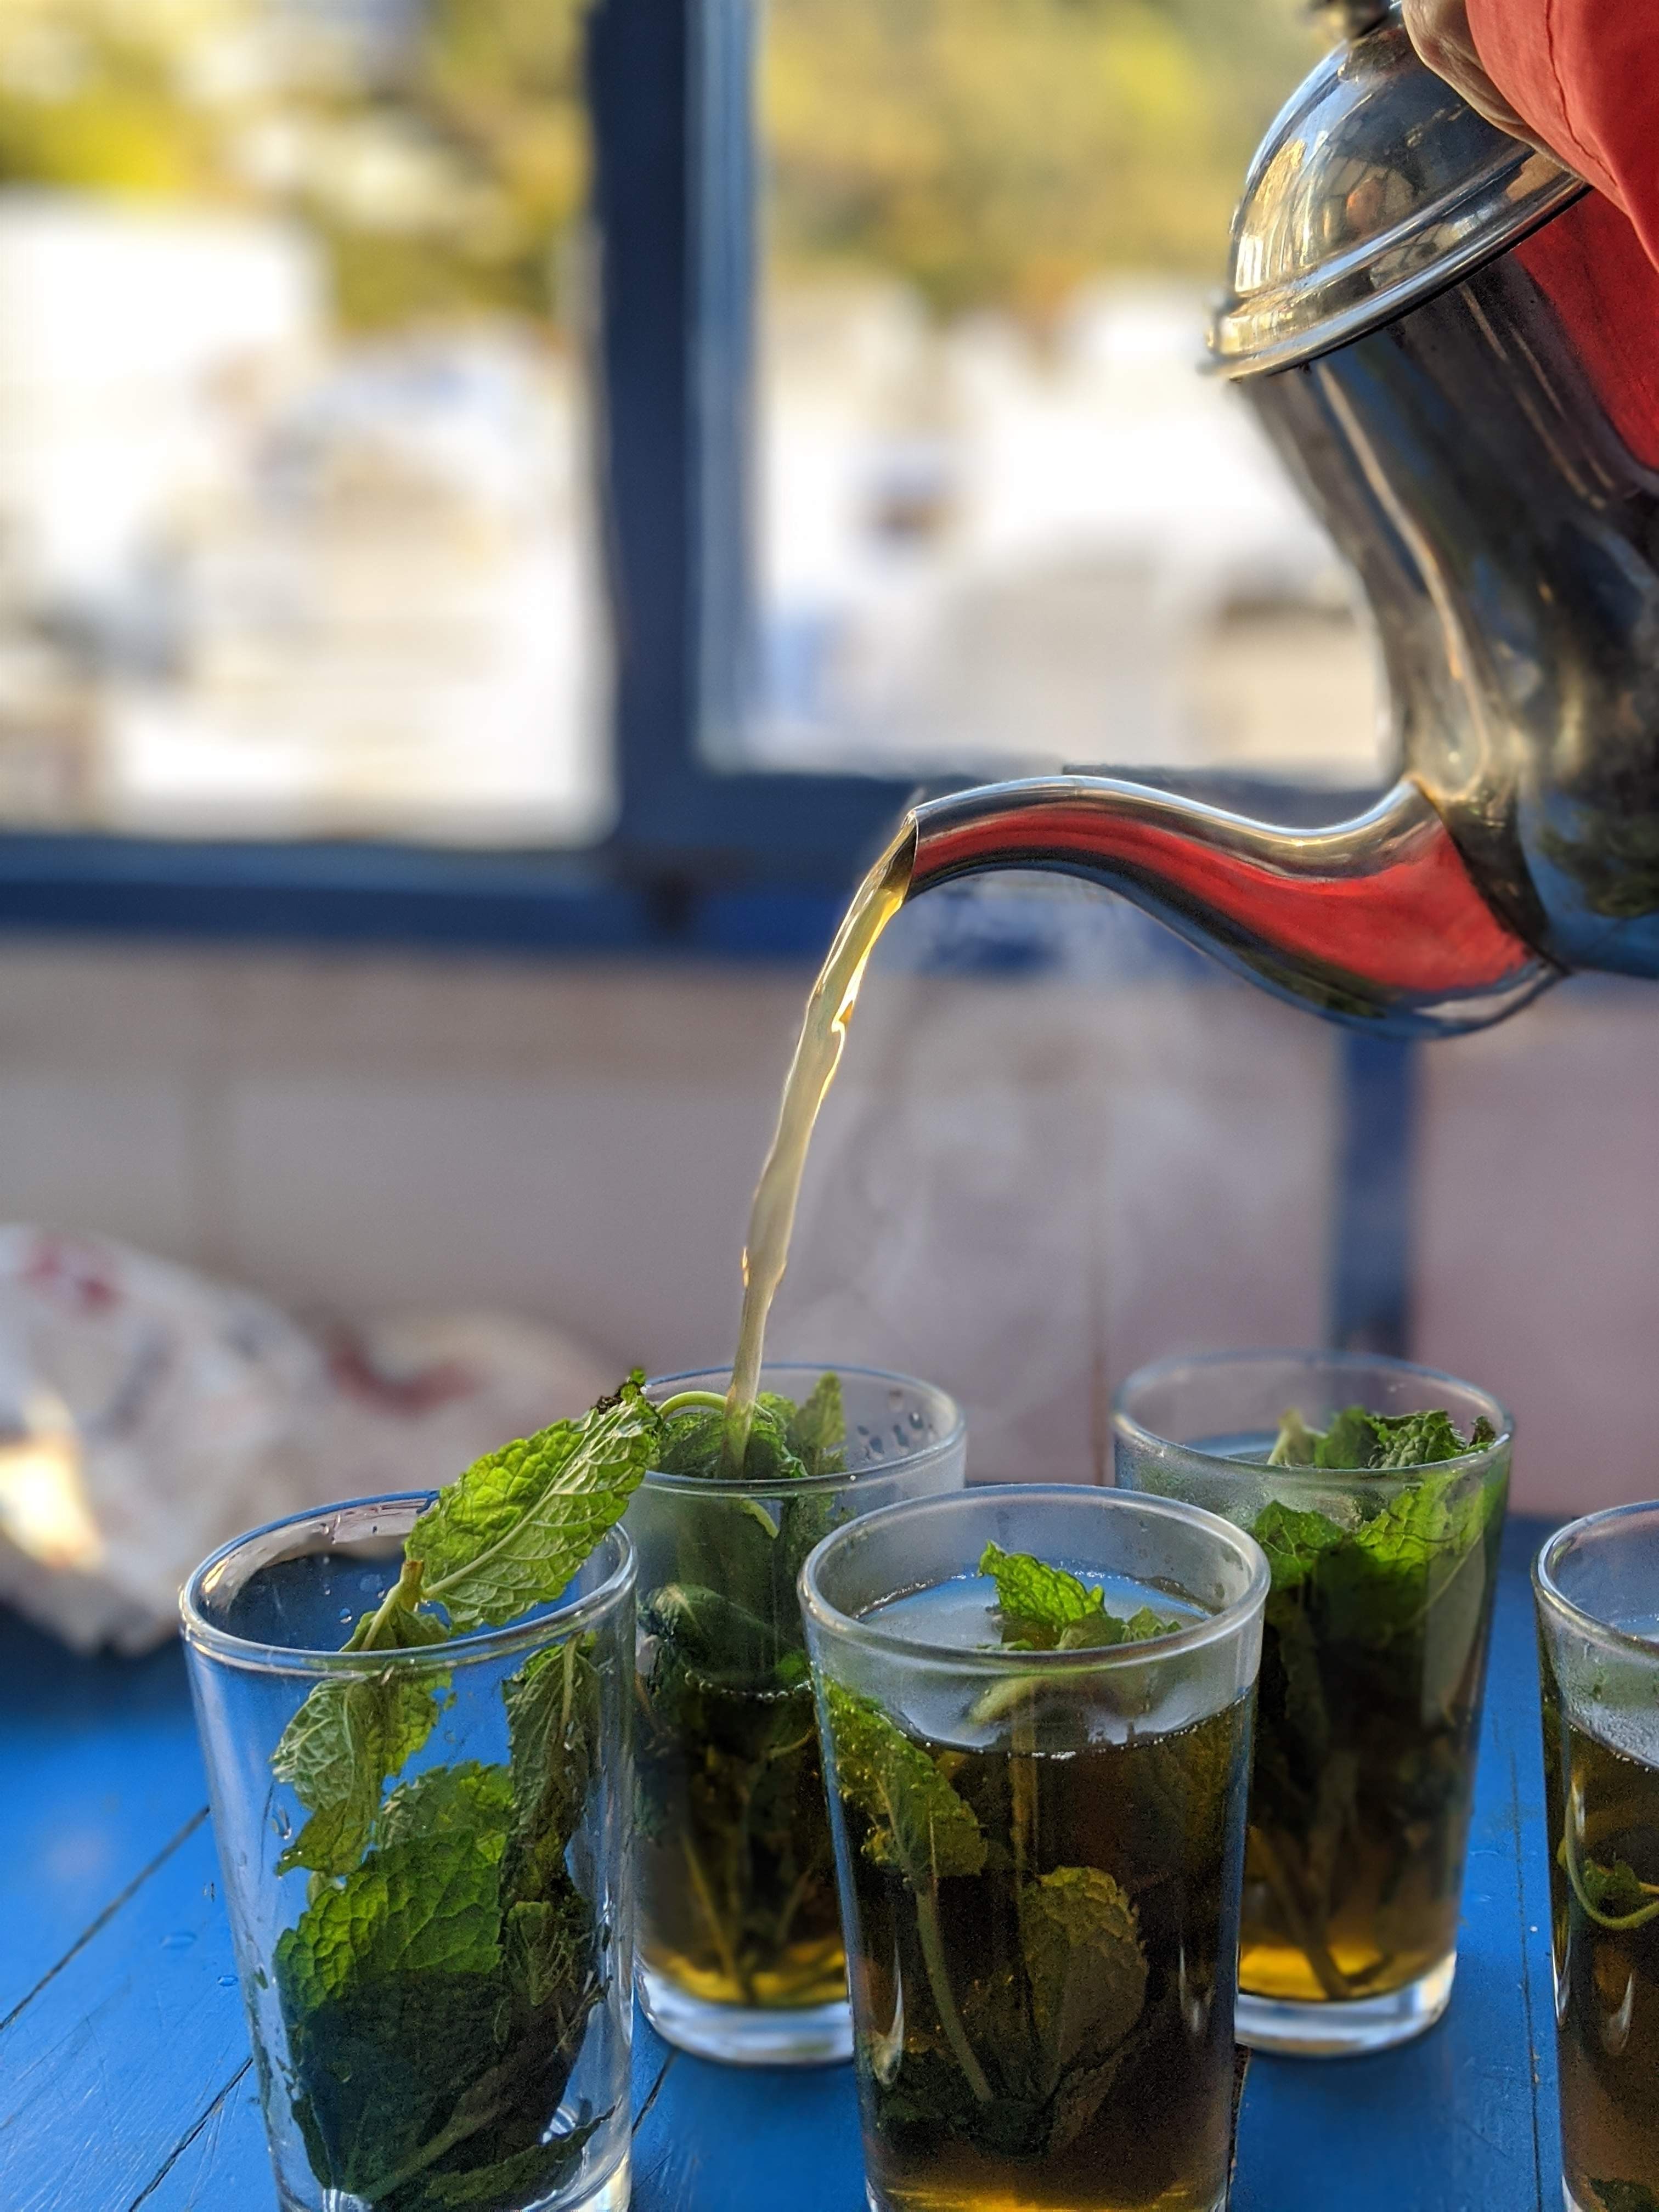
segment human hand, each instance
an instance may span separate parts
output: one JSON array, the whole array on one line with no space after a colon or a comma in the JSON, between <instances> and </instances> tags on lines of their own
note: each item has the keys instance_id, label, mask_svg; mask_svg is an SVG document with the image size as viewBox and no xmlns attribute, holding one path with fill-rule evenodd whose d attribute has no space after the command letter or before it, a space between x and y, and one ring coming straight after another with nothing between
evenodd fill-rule
<instances>
[{"instance_id":1,"label":"human hand","mask_svg":"<svg viewBox=\"0 0 1659 2212\"><path fill-rule=\"evenodd\" d=\"M1469 105L1496 126L1559 160L1563 158L1537 136L1505 100L1482 65L1469 28L1467 0L1403 0L1404 23L1416 52L1425 64L1452 86Z\"/></svg>"}]
</instances>

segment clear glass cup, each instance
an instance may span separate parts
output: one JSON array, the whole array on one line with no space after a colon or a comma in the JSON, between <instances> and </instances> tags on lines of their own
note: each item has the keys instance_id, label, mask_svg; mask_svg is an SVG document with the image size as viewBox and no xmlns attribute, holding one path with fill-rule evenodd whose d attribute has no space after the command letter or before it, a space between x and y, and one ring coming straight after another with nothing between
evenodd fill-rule
<instances>
[{"instance_id":1,"label":"clear glass cup","mask_svg":"<svg viewBox=\"0 0 1659 2212\"><path fill-rule=\"evenodd\" d=\"M648 1473L625 1517L639 1553L639 1831L636 1851L640 2001L653 2026L671 2042L702 2056L737 2063L822 2063L847 2059L853 2047L830 1843L796 1581L805 1555L830 1528L897 1499L961 1488L966 1472L962 1412L947 1395L922 1382L877 1370L775 1362L763 1367L759 1387L802 1402L827 1370L839 1375L846 1421L845 1470L776 1486ZM655 1401L693 1389L724 1395L728 1370L661 1377L646 1387Z\"/></svg>"},{"instance_id":2,"label":"clear glass cup","mask_svg":"<svg viewBox=\"0 0 1659 2212\"><path fill-rule=\"evenodd\" d=\"M1651 2212L1659 2203L1659 1503L1639 1503L1601 1512L1568 1524L1545 1544L1533 1569L1538 1624L1565 2199L1568 2212Z\"/></svg>"},{"instance_id":3,"label":"clear glass cup","mask_svg":"<svg viewBox=\"0 0 1659 2212\"><path fill-rule=\"evenodd\" d=\"M1091 1488L1011 1485L894 1506L831 1534L806 1561L801 1587L827 1770L849 1962L868 2200L873 2212L1003 2212L1012 2205L1077 2212L1216 2212L1228 2195L1234 2075L1234 1993L1252 1700L1269 1573L1254 1541L1217 1517L1187 1505ZM1004 1649L979 1564L988 1543L1035 1555L1100 1588L1120 1620L1149 1602L1174 1632L1103 1650Z\"/></svg>"},{"instance_id":4,"label":"clear glass cup","mask_svg":"<svg viewBox=\"0 0 1659 2212\"><path fill-rule=\"evenodd\" d=\"M428 1495L348 1503L282 1521L226 1545L194 1572L181 1597L183 1629L234 1940L282 2212L622 2212L629 2199L631 1999L630 1734L635 1557L628 1538L613 1528L558 1601L507 1626L413 1649L345 1654L337 1646L396 1581L403 1539ZM432 1718L431 1731L362 1808L363 1832L346 1838L347 1870L333 1875L288 1863L305 1832L307 1805L272 1771L272 1753L303 1707L321 1741L342 1718L362 1741L392 1711L407 1742Z\"/></svg>"},{"instance_id":5,"label":"clear glass cup","mask_svg":"<svg viewBox=\"0 0 1659 2212\"><path fill-rule=\"evenodd\" d=\"M1360 1354L1290 1351L1170 1360L1138 1371L1117 1392L1113 1419L1116 1483L1200 1504L1259 1535L1273 1566L1259 1691L1240 1957L1239 2040L1255 2048L1318 2056L1382 2049L1425 2032L1449 2002L1486 1665L1510 1457L1511 1423L1495 1400L1463 1382L1403 1362ZM1436 1465L1367 1474L1261 1465L1292 1408L1316 1429L1352 1405L1389 1416L1443 1408L1464 1437L1484 1419L1495 1433L1485 1448Z\"/></svg>"}]
</instances>

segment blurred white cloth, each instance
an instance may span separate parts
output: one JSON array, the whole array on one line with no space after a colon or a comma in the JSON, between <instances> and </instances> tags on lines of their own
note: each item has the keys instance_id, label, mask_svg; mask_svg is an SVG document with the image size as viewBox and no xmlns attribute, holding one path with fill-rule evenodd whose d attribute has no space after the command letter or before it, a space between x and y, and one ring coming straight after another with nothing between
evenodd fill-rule
<instances>
[{"instance_id":1,"label":"blurred white cloth","mask_svg":"<svg viewBox=\"0 0 1659 2212\"><path fill-rule=\"evenodd\" d=\"M401 1318L309 1333L264 1299L112 1242L0 1225L0 1597L78 1650L142 1650L173 1632L179 1586L200 1559L235 1534L307 1506L356 1496L434 1487L496 1443L584 1409L617 1379L593 1355L552 1331L512 1317L480 1315Z\"/></svg>"}]
</instances>

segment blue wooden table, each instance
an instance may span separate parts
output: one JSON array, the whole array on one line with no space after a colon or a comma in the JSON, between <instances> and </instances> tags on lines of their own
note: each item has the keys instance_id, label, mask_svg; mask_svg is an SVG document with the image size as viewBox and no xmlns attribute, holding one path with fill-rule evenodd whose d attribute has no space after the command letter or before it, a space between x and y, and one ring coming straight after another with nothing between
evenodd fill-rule
<instances>
[{"instance_id":1,"label":"blue wooden table","mask_svg":"<svg viewBox=\"0 0 1659 2212\"><path fill-rule=\"evenodd\" d=\"M0 2212L275 2212L262 2133L182 1664L175 1649L140 1662L79 1662L1 1613L0 1812L8 1847L0 1856ZM1510 1528L1490 1677L1455 1992L1446 2021L1415 2045L1382 2057L1328 2063L1255 2059L1244 2090L1233 2212L1552 2212L1560 2203L1534 1650L1526 1567L1545 1530L1522 1522ZM864 2203L851 2069L743 2075L672 2052L641 2026L635 2045L635 2206L643 2212L859 2212Z\"/></svg>"}]
</instances>

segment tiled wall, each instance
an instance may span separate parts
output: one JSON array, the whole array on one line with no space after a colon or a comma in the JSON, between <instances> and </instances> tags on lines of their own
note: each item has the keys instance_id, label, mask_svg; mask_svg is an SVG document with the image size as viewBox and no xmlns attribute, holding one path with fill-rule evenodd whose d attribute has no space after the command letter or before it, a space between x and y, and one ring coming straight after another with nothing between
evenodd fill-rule
<instances>
[{"instance_id":1,"label":"tiled wall","mask_svg":"<svg viewBox=\"0 0 1659 2212\"><path fill-rule=\"evenodd\" d=\"M743 1221L807 979L801 972L11 944L0 950L0 1217L99 1230L250 1284L310 1311L499 1307L551 1321L610 1360L671 1369L729 1353ZM1085 1478L1102 1464L1104 1393L1132 1364L1170 1350L1318 1339L1323 1328L1335 1060L1331 1031L1236 984L1092 975L993 981L908 970L900 922L894 956L872 979L816 1150L772 1340L776 1351L909 1366L957 1390L974 1415L973 1461L981 1474ZM1659 1342L1659 1194L1648 1122L1659 1087L1659 998L1634 987L1569 988L1504 1029L1427 1053L1418 1205L1419 1353L1497 1388L1521 1413L1518 1501L1561 1508L1659 1490L1646 1463L1650 1372Z\"/></svg>"}]
</instances>

